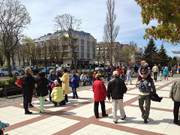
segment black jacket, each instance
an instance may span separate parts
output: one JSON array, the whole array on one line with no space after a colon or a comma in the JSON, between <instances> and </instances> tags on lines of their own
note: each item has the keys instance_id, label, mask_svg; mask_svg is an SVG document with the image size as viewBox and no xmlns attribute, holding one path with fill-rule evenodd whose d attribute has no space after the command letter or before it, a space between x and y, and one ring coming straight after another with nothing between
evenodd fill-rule
<instances>
[{"instance_id":1,"label":"black jacket","mask_svg":"<svg viewBox=\"0 0 180 135\"><path fill-rule=\"evenodd\" d=\"M35 80L33 76L31 75L25 75L27 76L23 77L23 94L27 96L29 96L33 94L33 91L35 87Z\"/></svg>"},{"instance_id":2,"label":"black jacket","mask_svg":"<svg viewBox=\"0 0 180 135\"><path fill-rule=\"evenodd\" d=\"M45 78L38 78L37 81L37 86L36 90L37 92L37 96L44 96L48 95L48 80Z\"/></svg>"},{"instance_id":3,"label":"black jacket","mask_svg":"<svg viewBox=\"0 0 180 135\"><path fill-rule=\"evenodd\" d=\"M124 92L125 94L127 90L127 88L124 82L121 78L117 77L116 77L113 79L108 83L107 94L108 99L110 99L111 96L112 98L113 99L123 99Z\"/></svg>"}]
</instances>

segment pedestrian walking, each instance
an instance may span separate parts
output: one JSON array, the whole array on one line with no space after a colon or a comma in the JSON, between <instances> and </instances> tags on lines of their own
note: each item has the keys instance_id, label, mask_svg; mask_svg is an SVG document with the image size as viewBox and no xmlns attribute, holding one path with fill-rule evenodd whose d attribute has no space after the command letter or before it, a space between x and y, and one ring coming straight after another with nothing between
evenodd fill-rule
<instances>
[{"instance_id":1,"label":"pedestrian walking","mask_svg":"<svg viewBox=\"0 0 180 135\"><path fill-rule=\"evenodd\" d=\"M163 72L164 80L168 80L169 70L167 66L165 66L163 70Z\"/></svg>"},{"instance_id":2,"label":"pedestrian walking","mask_svg":"<svg viewBox=\"0 0 180 135\"><path fill-rule=\"evenodd\" d=\"M70 93L69 88L69 74L67 69L65 68L63 72L63 76L60 78L62 82L62 88L64 92L65 96L65 101L68 102L68 94Z\"/></svg>"},{"instance_id":3,"label":"pedestrian walking","mask_svg":"<svg viewBox=\"0 0 180 135\"><path fill-rule=\"evenodd\" d=\"M121 119L124 120L126 117L125 110L124 112L123 99L124 93L126 93L127 89L127 88L124 82L120 77L118 71L114 71L113 74L114 79L113 77L113 79L109 81L107 91L107 95L108 99L112 98L112 106L113 118L113 122L116 123L118 122L117 111L117 109L121 109L120 110Z\"/></svg>"},{"instance_id":4,"label":"pedestrian walking","mask_svg":"<svg viewBox=\"0 0 180 135\"><path fill-rule=\"evenodd\" d=\"M153 80L151 77L151 75L149 73L148 64L144 64L146 65L142 65L141 68L140 73L138 77L137 85L139 89L139 105L142 115L141 115L144 120L144 123L148 123L148 121L150 110L151 101L150 96L151 91L152 93L156 93L156 91Z\"/></svg>"},{"instance_id":5,"label":"pedestrian walking","mask_svg":"<svg viewBox=\"0 0 180 135\"><path fill-rule=\"evenodd\" d=\"M98 109L99 103L101 104L102 116L103 117L107 117L108 115L107 116L105 106L106 92L106 88L103 81L100 79L100 75L98 74L96 74L95 78L95 82L94 80L93 84L94 100L94 113L96 118L99 118L99 114Z\"/></svg>"},{"instance_id":6,"label":"pedestrian walking","mask_svg":"<svg viewBox=\"0 0 180 135\"><path fill-rule=\"evenodd\" d=\"M157 82L157 76L159 72L159 69L157 65L155 63L152 69L153 74L155 82L156 80Z\"/></svg>"},{"instance_id":7,"label":"pedestrian walking","mask_svg":"<svg viewBox=\"0 0 180 135\"><path fill-rule=\"evenodd\" d=\"M46 77L45 79L45 73L41 72L38 74L37 85L37 89L36 87L37 95L39 98L40 103L40 107L39 110L40 108L40 113L44 113L44 110L45 96L49 95L48 94L48 81Z\"/></svg>"},{"instance_id":8,"label":"pedestrian walking","mask_svg":"<svg viewBox=\"0 0 180 135\"><path fill-rule=\"evenodd\" d=\"M33 76L32 75L32 71L30 67L27 67L25 70L25 76L23 78L23 88L22 86L23 90L23 105L25 110L25 114L31 114L33 113L29 111L29 103L30 105L32 94L33 96L33 91L35 87L35 81Z\"/></svg>"},{"instance_id":9,"label":"pedestrian walking","mask_svg":"<svg viewBox=\"0 0 180 135\"><path fill-rule=\"evenodd\" d=\"M179 125L180 127L180 122L178 118L179 117L178 114L179 116L180 101L180 80L176 81L175 81L171 88L170 95L170 99L171 97L174 102L174 106L173 110L174 118L173 123Z\"/></svg>"},{"instance_id":10,"label":"pedestrian walking","mask_svg":"<svg viewBox=\"0 0 180 135\"><path fill-rule=\"evenodd\" d=\"M51 101L51 96L52 88L51 87L55 79L56 81L57 77L55 73L55 70L51 69L50 72L50 74L48 76L48 82L49 80L48 85L49 97L49 101Z\"/></svg>"},{"instance_id":11,"label":"pedestrian walking","mask_svg":"<svg viewBox=\"0 0 180 135\"><path fill-rule=\"evenodd\" d=\"M126 79L128 85L128 82L131 86L132 84L132 80L131 75L132 77L132 71L130 67L128 67L127 70L126 75Z\"/></svg>"},{"instance_id":12,"label":"pedestrian walking","mask_svg":"<svg viewBox=\"0 0 180 135\"><path fill-rule=\"evenodd\" d=\"M73 94L73 98L77 98L78 100L77 88L79 87L79 83L80 79L79 76L76 75L76 72L73 72L73 75L71 79L70 80L70 85L72 89Z\"/></svg>"}]
</instances>

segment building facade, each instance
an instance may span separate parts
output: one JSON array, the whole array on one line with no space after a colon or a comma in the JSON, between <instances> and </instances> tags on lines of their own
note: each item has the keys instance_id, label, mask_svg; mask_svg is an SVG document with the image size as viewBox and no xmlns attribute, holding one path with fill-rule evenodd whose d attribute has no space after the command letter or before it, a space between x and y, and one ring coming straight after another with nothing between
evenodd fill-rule
<instances>
[{"instance_id":1,"label":"building facade","mask_svg":"<svg viewBox=\"0 0 180 135\"><path fill-rule=\"evenodd\" d=\"M138 59L139 59L138 56L139 51L137 50L139 49L136 45L132 44L122 44L118 42L116 42L112 45L107 44L109 43L103 42L98 42L96 46L96 64L110 65L110 56L112 59L112 63L114 66L118 66L124 63L135 63L137 58ZM109 51L113 50L112 51L112 52ZM109 48L111 47L112 49Z\"/></svg>"},{"instance_id":2,"label":"building facade","mask_svg":"<svg viewBox=\"0 0 180 135\"><path fill-rule=\"evenodd\" d=\"M96 39L89 33L88 33L81 31L71 31L71 37L65 32L56 32L52 34L48 34L43 36L39 38L34 40L34 41L36 45L37 46L41 47L42 52L40 58L39 56L39 61L43 61L45 60L48 62L52 62L66 65L70 65L73 63L77 65L90 64L91 64L94 62L96 53Z\"/></svg>"}]
</instances>

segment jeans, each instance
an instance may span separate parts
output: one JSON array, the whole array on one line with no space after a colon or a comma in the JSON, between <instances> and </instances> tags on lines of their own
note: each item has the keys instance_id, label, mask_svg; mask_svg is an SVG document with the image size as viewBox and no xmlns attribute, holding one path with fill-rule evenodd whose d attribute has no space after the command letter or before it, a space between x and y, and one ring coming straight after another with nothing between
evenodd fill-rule
<instances>
[{"instance_id":1,"label":"jeans","mask_svg":"<svg viewBox=\"0 0 180 135\"><path fill-rule=\"evenodd\" d=\"M76 88L72 88L73 96L73 98L78 98L77 92Z\"/></svg>"},{"instance_id":2,"label":"jeans","mask_svg":"<svg viewBox=\"0 0 180 135\"><path fill-rule=\"evenodd\" d=\"M146 120L149 118L150 108L151 103L150 96L151 95L140 95L139 98L139 106L142 113L142 117L145 121ZM145 103L145 107L144 105Z\"/></svg>"}]
</instances>

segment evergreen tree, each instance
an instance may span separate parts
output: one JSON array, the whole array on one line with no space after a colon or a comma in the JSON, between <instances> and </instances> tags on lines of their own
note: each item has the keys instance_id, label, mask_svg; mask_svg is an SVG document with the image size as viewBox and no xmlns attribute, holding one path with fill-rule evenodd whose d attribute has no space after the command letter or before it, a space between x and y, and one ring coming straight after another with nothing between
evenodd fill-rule
<instances>
[{"instance_id":1,"label":"evergreen tree","mask_svg":"<svg viewBox=\"0 0 180 135\"><path fill-rule=\"evenodd\" d=\"M166 55L166 51L163 45L161 45L161 47L158 53L159 59L159 64L160 62L161 66L163 66L167 65L167 64L169 60L169 58L167 54Z\"/></svg>"},{"instance_id":2,"label":"evergreen tree","mask_svg":"<svg viewBox=\"0 0 180 135\"><path fill-rule=\"evenodd\" d=\"M171 56L169 59L168 65L171 67L173 67L177 65L177 58L175 57L172 58Z\"/></svg>"},{"instance_id":3,"label":"evergreen tree","mask_svg":"<svg viewBox=\"0 0 180 135\"><path fill-rule=\"evenodd\" d=\"M156 47L153 39L150 39L148 44L146 48L145 49L143 56L143 59L146 60L146 61L149 65L151 68L154 64L158 64L159 63L158 60L157 48Z\"/></svg>"}]
</instances>

